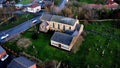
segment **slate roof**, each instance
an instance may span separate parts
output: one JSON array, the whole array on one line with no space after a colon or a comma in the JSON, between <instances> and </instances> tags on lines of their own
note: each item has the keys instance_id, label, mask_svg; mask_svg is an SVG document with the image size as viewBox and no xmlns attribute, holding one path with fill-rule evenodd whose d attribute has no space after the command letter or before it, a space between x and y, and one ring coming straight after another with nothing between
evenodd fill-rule
<instances>
[{"instance_id":1,"label":"slate roof","mask_svg":"<svg viewBox=\"0 0 120 68\"><path fill-rule=\"evenodd\" d=\"M10 64L9 64L7 68L29 68L29 67L34 65L35 63L22 56L17 58L16 58L12 60Z\"/></svg>"},{"instance_id":2,"label":"slate roof","mask_svg":"<svg viewBox=\"0 0 120 68\"><path fill-rule=\"evenodd\" d=\"M58 32L55 32L51 38L51 40L64 44L69 46L73 38L73 37L67 34Z\"/></svg>"},{"instance_id":3,"label":"slate roof","mask_svg":"<svg viewBox=\"0 0 120 68\"><path fill-rule=\"evenodd\" d=\"M56 22L65 24L70 25L74 25L76 21L75 19L66 17L55 15L53 15L51 19L51 21L55 21Z\"/></svg>"},{"instance_id":4,"label":"slate roof","mask_svg":"<svg viewBox=\"0 0 120 68\"><path fill-rule=\"evenodd\" d=\"M0 45L0 54L5 51Z\"/></svg>"}]
</instances>

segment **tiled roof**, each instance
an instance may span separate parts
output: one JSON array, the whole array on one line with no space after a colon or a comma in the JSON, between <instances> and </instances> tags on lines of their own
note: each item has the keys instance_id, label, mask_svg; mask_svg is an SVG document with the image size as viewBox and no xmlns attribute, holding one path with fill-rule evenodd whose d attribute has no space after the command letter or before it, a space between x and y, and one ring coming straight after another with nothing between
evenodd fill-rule
<instances>
[{"instance_id":1,"label":"tiled roof","mask_svg":"<svg viewBox=\"0 0 120 68\"><path fill-rule=\"evenodd\" d=\"M76 21L75 19L66 17L55 15L53 15L51 19L51 21L54 21L60 23L71 25L74 25Z\"/></svg>"},{"instance_id":2,"label":"tiled roof","mask_svg":"<svg viewBox=\"0 0 120 68\"><path fill-rule=\"evenodd\" d=\"M35 3L31 5L30 8L34 8L38 6L40 6L40 4L39 3Z\"/></svg>"},{"instance_id":3,"label":"tiled roof","mask_svg":"<svg viewBox=\"0 0 120 68\"><path fill-rule=\"evenodd\" d=\"M13 59L10 64L9 64L7 68L29 68L29 67L34 65L35 63L31 61L24 57L19 57L14 59Z\"/></svg>"},{"instance_id":4,"label":"tiled roof","mask_svg":"<svg viewBox=\"0 0 120 68\"><path fill-rule=\"evenodd\" d=\"M73 37L67 34L58 32L55 32L51 38L51 40L64 44L69 46L73 38Z\"/></svg>"},{"instance_id":5,"label":"tiled roof","mask_svg":"<svg viewBox=\"0 0 120 68\"><path fill-rule=\"evenodd\" d=\"M5 51L0 45L0 54Z\"/></svg>"}]
</instances>

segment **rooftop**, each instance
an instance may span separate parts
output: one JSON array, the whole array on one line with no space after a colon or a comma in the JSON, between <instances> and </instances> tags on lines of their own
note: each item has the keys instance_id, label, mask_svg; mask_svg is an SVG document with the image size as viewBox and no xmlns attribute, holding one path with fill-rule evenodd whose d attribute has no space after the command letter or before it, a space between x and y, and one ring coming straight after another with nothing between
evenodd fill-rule
<instances>
[{"instance_id":1,"label":"rooftop","mask_svg":"<svg viewBox=\"0 0 120 68\"><path fill-rule=\"evenodd\" d=\"M54 21L60 23L71 25L74 25L76 21L76 19L65 17L63 16L53 15L45 13L44 13L41 18L42 20L49 21Z\"/></svg>"},{"instance_id":2,"label":"rooftop","mask_svg":"<svg viewBox=\"0 0 120 68\"><path fill-rule=\"evenodd\" d=\"M35 3L31 5L30 8L34 8L38 6L40 6L40 4L39 3Z\"/></svg>"},{"instance_id":3,"label":"rooftop","mask_svg":"<svg viewBox=\"0 0 120 68\"><path fill-rule=\"evenodd\" d=\"M62 43L66 45L70 45L71 41L72 41L73 37L67 34L58 32L55 32L51 38L51 40Z\"/></svg>"},{"instance_id":4,"label":"rooftop","mask_svg":"<svg viewBox=\"0 0 120 68\"><path fill-rule=\"evenodd\" d=\"M10 64L9 64L7 68L28 68L33 65L35 64L35 63L31 61L24 57L19 57L14 59L13 59Z\"/></svg>"},{"instance_id":5,"label":"rooftop","mask_svg":"<svg viewBox=\"0 0 120 68\"><path fill-rule=\"evenodd\" d=\"M75 19L66 17L55 15L53 15L51 19L51 21L54 21L60 23L71 25L74 25L76 21Z\"/></svg>"}]
</instances>

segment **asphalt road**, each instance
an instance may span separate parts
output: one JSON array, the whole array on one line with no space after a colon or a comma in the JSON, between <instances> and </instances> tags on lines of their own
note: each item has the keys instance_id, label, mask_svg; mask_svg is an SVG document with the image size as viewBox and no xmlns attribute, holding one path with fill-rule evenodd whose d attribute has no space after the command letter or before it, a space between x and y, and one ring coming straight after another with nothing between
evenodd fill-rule
<instances>
[{"instance_id":1,"label":"asphalt road","mask_svg":"<svg viewBox=\"0 0 120 68\"><path fill-rule=\"evenodd\" d=\"M25 31L39 23L40 23L39 20L40 22L40 17L42 16L42 12L41 15L25 22L15 27L5 31L2 31L0 34L0 43L3 43L14 37L16 36L14 35L17 35ZM62 0L60 4L59 6L58 4L58 7L61 11L65 6L65 5L67 2L67 0ZM8 34L10 35L4 39L1 39L1 37L5 35ZM36 22L33 24L32 22L33 20L37 20L39 22Z\"/></svg>"},{"instance_id":2,"label":"asphalt road","mask_svg":"<svg viewBox=\"0 0 120 68\"><path fill-rule=\"evenodd\" d=\"M0 42L3 43L12 38L13 38L13 36L17 35L25 31L39 23L40 23L40 19L42 15L39 16L34 18L23 23L15 27L5 31L2 31L0 34ZM10 35L4 39L1 39L1 37L5 35L8 34ZM32 21L36 20L38 21L34 23L32 23Z\"/></svg>"}]
</instances>

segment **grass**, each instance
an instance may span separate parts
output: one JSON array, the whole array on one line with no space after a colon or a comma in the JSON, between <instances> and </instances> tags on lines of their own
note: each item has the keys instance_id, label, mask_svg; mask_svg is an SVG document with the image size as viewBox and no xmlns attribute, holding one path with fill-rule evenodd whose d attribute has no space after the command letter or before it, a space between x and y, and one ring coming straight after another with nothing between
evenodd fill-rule
<instances>
[{"instance_id":1,"label":"grass","mask_svg":"<svg viewBox=\"0 0 120 68\"><path fill-rule=\"evenodd\" d=\"M31 55L33 55L40 59L44 61L53 60L63 61L69 64L74 68L85 68L89 66L91 68L96 68L97 64L98 66L99 64L100 68L115 68L113 67L119 68L120 66L120 53L120 41L119 43L120 37L120 29L115 29L117 28L112 27L111 22L104 22L100 24L98 23L96 23L85 25L85 30L93 30L97 32L99 32L102 34L97 34L93 32L87 32L87 37L86 35L85 40L81 46L79 51L75 54L69 52L63 51L54 47L50 46L50 39L52 35L53 34L50 34L40 33L38 37L40 39L35 40L31 39L31 37L33 33L31 32L27 32L23 34L23 37L30 38L32 42L35 47L35 49L32 48L32 46L30 46L26 49L18 50L20 51L24 51ZM6 46L13 48L12 47L12 46L16 46L12 44L11 46L10 44ZM17 50L18 46L14 47L13 50ZM104 56L102 56L102 52L105 51ZM109 30L109 32L105 32L108 30ZM110 36L108 35L111 34Z\"/></svg>"},{"instance_id":2,"label":"grass","mask_svg":"<svg viewBox=\"0 0 120 68\"><path fill-rule=\"evenodd\" d=\"M32 0L22 0L22 1L18 3L22 4L28 4L32 2Z\"/></svg>"}]
</instances>

